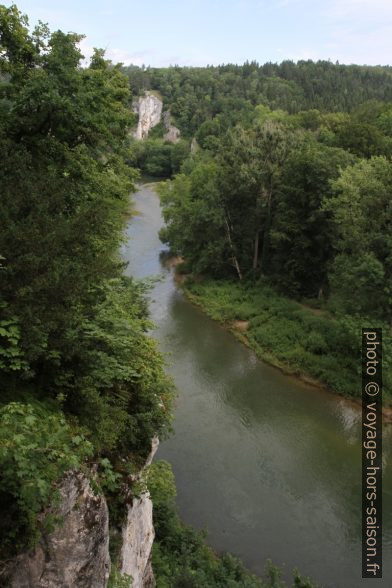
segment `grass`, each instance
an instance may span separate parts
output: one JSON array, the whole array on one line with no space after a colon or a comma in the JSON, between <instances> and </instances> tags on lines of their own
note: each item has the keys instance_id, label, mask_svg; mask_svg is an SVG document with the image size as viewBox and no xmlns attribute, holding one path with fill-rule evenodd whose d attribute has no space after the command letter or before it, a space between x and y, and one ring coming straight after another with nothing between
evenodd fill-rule
<instances>
[{"instance_id":1,"label":"grass","mask_svg":"<svg viewBox=\"0 0 392 588\"><path fill-rule=\"evenodd\" d=\"M392 341L390 330L386 325L376 324L370 319L345 315L332 315L326 311L320 312L280 295L269 285L265 283L256 284L211 280L194 280L188 277L182 285L189 299L200 306L211 317L228 327L262 359L286 372L318 383L342 395L352 398L361 398L361 329L366 326L383 327L383 348L384 404L388 406L392 405L392 382L390 349ZM246 321L249 325L245 332L236 328L235 321Z\"/></svg>"}]
</instances>

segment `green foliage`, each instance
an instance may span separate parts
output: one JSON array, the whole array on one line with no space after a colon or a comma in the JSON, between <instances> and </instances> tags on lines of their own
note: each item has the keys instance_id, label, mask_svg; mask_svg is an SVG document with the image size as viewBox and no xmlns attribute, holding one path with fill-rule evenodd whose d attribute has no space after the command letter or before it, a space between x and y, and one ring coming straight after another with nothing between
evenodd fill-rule
<instances>
[{"instance_id":1,"label":"green foliage","mask_svg":"<svg viewBox=\"0 0 392 588\"><path fill-rule=\"evenodd\" d=\"M123 240L124 221L138 172L125 163L130 160L128 129L134 124L128 79L104 57L104 51L96 50L87 67L81 67L80 35L49 32L42 24L29 34L28 21L15 7L0 7L0 168L2 229L0 233L0 317L1 453L0 512L2 545L11 552L31 544L40 535L42 509L54 500L56 483L66 470L83 468L88 457L99 467L91 480L96 490L118 495L129 473L123 467L133 457L147 454L153 435L164 436L170 427L173 386L164 372L163 361L154 342L146 334L150 327L143 287L122 276L124 267L117 252Z\"/></svg>"},{"instance_id":2,"label":"green foliage","mask_svg":"<svg viewBox=\"0 0 392 588\"><path fill-rule=\"evenodd\" d=\"M0 408L0 465L2 473L0 483L0 502L2 513L0 528L0 542L2 549L2 556L12 554L24 547L31 547L39 537L40 531L48 522L38 516L43 508L53 501L56 489L55 484L66 470L81 468L85 459L93 454L93 446L77 428L70 426L61 412L52 412L43 404L24 404L13 402Z\"/></svg>"},{"instance_id":3,"label":"green foliage","mask_svg":"<svg viewBox=\"0 0 392 588\"><path fill-rule=\"evenodd\" d=\"M165 128L163 122L160 122L152 128L150 129L149 134L149 139L163 139L164 134L165 132Z\"/></svg>"},{"instance_id":4,"label":"green foliage","mask_svg":"<svg viewBox=\"0 0 392 588\"><path fill-rule=\"evenodd\" d=\"M164 140L156 136L157 133L151 132L148 138L142 141L132 141L131 148L129 156L131 163L139 168L144 175L161 178L168 178L179 171L183 162L189 154L189 145L187 141L180 140L176 143L172 143ZM155 126L152 131L156 130Z\"/></svg>"},{"instance_id":5,"label":"green foliage","mask_svg":"<svg viewBox=\"0 0 392 588\"><path fill-rule=\"evenodd\" d=\"M313 582L310 578L301 576L298 570L294 570L294 577L293 588L317 588L318 585Z\"/></svg>"},{"instance_id":6,"label":"green foliage","mask_svg":"<svg viewBox=\"0 0 392 588\"><path fill-rule=\"evenodd\" d=\"M151 495L155 507L158 508L173 501L176 496L176 489L174 476L170 464L163 460L159 460L152 463L148 470L147 478L148 482L148 489Z\"/></svg>"},{"instance_id":7,"label":"green foliage","mask_svg":"<svg viewBox=\"0 0 392 588\"><path fill-rule=\"evenodd\" d=\"M218 66L198 67L140 68L133 65L123 69L129 78L132 90L137 93L146 89L157 89L163 97L166 106L170 109L184 137L192 137L207 122L219 120L218 125L225 130L239 122L245 123L251 119L253 107L261 104L273 109L283 109L292 114L311 109L322 112L353 111L366 101L392 101L392 74L390 66L378 67L334 64L329 61L300 61L296 63L287 60L279 64L268 63L261 65L254 61L240 65L230 64ZM365 146L369 144L367 136L375 136L372 128L368 134L365 128L362 135ZM386 114L379 123L381 128L391 128ZM355 141L354 128L347 129L350 146ZM205 126L198 136L204 148L207 128ZM361 149L362 137L358 144Z\"/></svg>"},{"instance_id":8,"label":"green foliage","mask_svg":"<svg viewBox=\"0 0 392 588\"><path fill-rule=\"evenodd\" d=\"M177 176L174 182L162 184L158 189L161 199L164 217L167 225L161 232L161 237L164 241L169 242L173 250L181 252L187 259L189 264L198 272L209 271L221 271L222 264L226 264L230 257L227 240L221 236L225 234L224 211L219 198L217 167L214 162L209 161L196 166L188 176L181 174Z\"/></svg>"},{"instance_id":9,"label":"green foliage","mask_svg":"<svg viewBox=\"0 0 392 588\"><path fill-rule=\"evenodd\" d=\"M125 574L121 574L118 568L114 565L112 565L109 579L107 588L132 588L132 579L129 575Z\"/></svg>"},{"instance_id":10,"label":"green foliage","mask_svg":"<svg viewBox=\"0 0 392 588\"><path fill-rule=\"evenodd\" d=\"M143 159L140 163L140 169L147 174L154 177L170 177L171 173L171 151L172 147L171 145L160 140L149 139L145 142L144 147Z\"/></svg>"},{"instance_id":11,"label":"green foliage","mask_svg":"<svg viewBox=\"0 0 392 588\"><path fill-rule=\"evenodd\" d=\"M80 325L66 333L67 341L71 348L78 346L76 374L74 360L55 378L55 386L65 394L64 410L78 416L79 421L89 427L97 450L115 452L142 451L149 447L150 439L156 434L165 435L170 427L173 390L169 378L165 375L163 360L157 350L156 343L145 334L150 325L146 317L146 309L141 287L128 279L124 278L110 281L101 288L101 302L93 308L91 317L86 317Z\"/></svg>"},{"instance_id":12,"label":"green foliage","mask_svg":"<svg viewBox=\"0 0 392 588\"><path fill-rule=\"evenodd\" d=\"M28 368L28 364L23 358L23 353L20 347L20 327L18 323L18 318L14 316L11 316L7 319L0 319L0 370L6 372L26 372ZM4 312L6 305L0 305L0 309Z\"/></svg>"},{"instance_id":13,"label":"green foliage","mask_svg":"<svg viewBox=\"0 0 392 588\"><path fill-rule=\"evenodd\" d=\"M201 124L198 135L202 149L184 162L181 173L160 189L166 226L160 236L177 253L184 257L189 271L217 278L257 279L262 275L286 294L297 297L317 298L337 313L366 316L385 322L391 322L391 292L390 193L392 165L389 156L389 136L383 133L390 110L390 104L372 101L360 105L353 113L322 113L315 109L293 115L261 105L255 107L253 121L233 127L222 124L221 115ZM368 139L367 147L354 148L347 137L360 142L362 130Z\"/></svg>"},{"instance_id":14,"label":"green foliage","mask_svg":"<svg viewBox=\"0 0 392 588\"><path fill-rule=\"evenodd\" d=\"M2 62L10 81L0 83L2 91L10 106L0 119L0 178L2 189L0 212L3 223L0 239L0 248L3 258L1 293L4 321L15 320L20 327L19 348L32 376L41 379L41 386L51 387L50 374L62 364L70 350L63 347L65 329L78 322L94 301L94 294L101 281L118 273L117 250L120 242L123 218L135 173L124 165L123 158L126 141L126 127L132 120L128 110L129 92L126 78L115 68L110 67L98 51L92 58L90 67L82 70L79 66L81 55L76 43L81 39L76 35L57 32L49 37L44 33L36 40L27 36L23 42L34 48L34 68L27 56L23 76L19 76L21 63L15 47L17 24L9 22L11 15L15 22L17 13L13 7L1 11L4 51Z\"/></svg>"},{"instance_id":15,"label":"green foliage","mask_svg":"<svg viewBox=\"0 0 392 588\"><path fill-rule=\"evenodd\" d=\"M290 373L310 376L343 395L354 397L360 397L360 385L361 327L373 321L367 316L331 315L325 311L315 311L277 294L272 288L264 283L253 285L249 283L235 283L231 281L204 281L197 283L186 283L186 290L194 301L202 306L211 317L230 325L235 320L249 321L249 327L246 333L246 338L249 344L260 357ZM377 325L383 327L384 339L384 401L388 406L392 403L391 353L392 339L388 325L378 320Z\"/></svg>"},{"instance_id":16,"label":"green foliage","mask_svg":"<svg viewBox=\"0 0 392 588\"><path fill-rule=\"evenodd\" d=\"M173 249L182 253L195 272L207 272L219 276L236 273L240 279L248 272L265 272L269 263L271 221L283 165L296 142L296 135L289 129L271 119L262 124L257 123L250 131L238 126L223 137L219 145L216 158L196 157L187 174L179 174L170 185L166 184L161 190L163 212L167 226L162 233L162 238L169 243Z\"/></svg>"},{"instance_id":17,"label":"green foliage","mask_svg":"<svg viewBox=\"0 0 392 588\"><path fill-rule=\"evenodd\" d=\"M273 280L283 290L292 295L318 296L320 290L325 292L328 287L328 267L333 255L333 225L331 216L322 205L333 196L331 180L338 178L341 171L354 161L354 157L341 149L333 148L320 144L311 137L306 137L294 152L290 154L282 173L282 180L272 223L271 238L272 259L270 268Z\"/></svg>"},{"instance_id":18,"label":"green foliage","mask_svg":"<svg viewBox=\"0 0 392 588\"><path fill-rule=\"evenodd\" d=\"M157 584L157 588L179 588L185 586L191 588L261 588L283 588L286 584L281 581L281 571L268 561L264 579L258 578L247 571L238 559L228 554L217 555L205 544L205 534L192 529L180 521L174 499L176 493L173 473L169 464L163 461L153 462L149 470L148 485L153 503L153 514L156 537L153 547L152 563ZM298 572L294 571L294 581L293 586L300 588L318 588L308 580L301 580Z\"/></svg>"},{"instance_id":19,"label":"green foliage","mask_svg":"<svg viewBox=\"0 0 392 588\"><path fill-rule=\"evenodd\" d=\"M392 162L383 157L375 157L368 160L363 160L352 166L348 167L334 183L335 197L325 204L325 208L333 213L335 222L335 246L337 254L332 266L331 279L334 297L343 309L362 314L369 314L380 320L391 321L392 267L391 206Z\"/></svg>"}]
</instances>

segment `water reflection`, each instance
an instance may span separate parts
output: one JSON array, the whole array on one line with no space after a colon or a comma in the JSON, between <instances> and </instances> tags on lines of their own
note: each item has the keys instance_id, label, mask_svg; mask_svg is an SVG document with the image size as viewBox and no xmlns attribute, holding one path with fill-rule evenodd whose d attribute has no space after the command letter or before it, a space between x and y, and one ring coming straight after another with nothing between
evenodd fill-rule
<instances>
[{"instance_id":1,"label":"water reflection","mask_svg":"<svg viewBox=\"0 0 392 588\"><path fill-rule=\"evenodd\" d=\"M157 273L162 277L150 294L150 310L157 327L154 333L162 350L170 359L169 369L180 392L176 412L175 435L160 447L159 456L172 462L177 481L179 506L184 519L196 526L209 528L209 542L216 548L237 553L255 572L261 572L268 556L289 570L296 566L328 587L343 588L374 585L361 579L360 512L361 491L360 412L355 405L302 383L257 360L254 354L187 301L175 287L171 272L160 263L159 254L164 249L157 236L162 221L157 197L148 188L142 188L136 197L139 214L128 227L129 243L123 250L124 257L130 261L128 271L138 278ZM385 465L384 486L384 579L377 582L377 586L390 586L392 575L392 483L390 461L392 438L390 429L385 433L384 452Z\"/></svg>"}]
</instances>

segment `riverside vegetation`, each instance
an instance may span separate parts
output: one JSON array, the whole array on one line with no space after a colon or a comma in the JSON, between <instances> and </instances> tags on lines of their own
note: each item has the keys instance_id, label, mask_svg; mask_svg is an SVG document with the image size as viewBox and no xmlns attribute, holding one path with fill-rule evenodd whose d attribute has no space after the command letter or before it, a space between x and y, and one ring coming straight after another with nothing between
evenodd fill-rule
<instances>
[{"instance_id":1,"label":"riverside vegetation","mask_svg":"<svg viewBox=\"0 0 392 588\"><path fill-rule=\"evenodd\" d=\"M87 67L81 67L80 35L51 32L41 23L30 33L27 18L14 6L0 6L0 181L1 185L0 280L0 386L0 558L2 563L34 545L60 521L41 515L58 497L58 483L68 469L84 470L96 491L106 494L112 524L123 517L130 492L136 495L141 490L133 484L133 476L148 454L152 436L164 437L170 430L174 390L154 341L146 335L150 325L145 298L145 286L123 276L124 265L118 253L137 172L128 163L133 159L128 130L134 123L128 78L96 49ZM205 544L202 536L181 523L175 508L173 478L167 465L158 462L150 468L147 482L153 498L156 533L153 562L158 586L280 586L279 572L270 565L265 581L252 576L232 556L217 557ZM130 585L112 564L111 587ZM295 573L294 585L305 587L313 585ZM112 544L112 563L116 562L116 544Z\"/></svg>"},{"instance_id":2,"label":"riverside vegetation","mask_svg":"<svg viewBox=\"0 0 392 588\"><path fill-rule=\"evenodd\" d=\"M131 145L134 161L151 174L173 178L159 188L166 226L160 237L186 261L178 270L188 276L184 283L187 294L214 318L232 327L236 321L247 321L248 330L240 335L262 357L289 372L314 379L345 396L361 398L361 327L368 325L383 327L384 404L392 404L392 359L391 350L392 298L392 187L392 68L334 64L324 61L284 61L280 65L251 63L193 68L140 68L132 65L124 69L135 92L151 89L159 92L182 134L182 144L176 146L176 156L172 160L173 147L159 137L159 128L142 145ZM190 140L196 141L197 149L191 149Z\"/></svg>"},{"instance_id":3,"label":"riverside vegetation","mask_svg":"<svg viewBox=\"0 0 392 588\"><path fill-rule=\"evenodd\" d=\"M253 64L233 68L235 105L239 99L243 107L231 113L225 83L227 71L224 67L194 71L178 68L165 73L152 71L150 79L174 79L180 80L168 102L176 105L180 92L200 92L207 76L217 95L200 114L200 125L196 131L199 148L183 161L180 172L159 188L166 226L160 236L185 261L178 271L188 275L184 283L185 291L213 317L232 326L237 321L247 321L248 330L241 335L260 356L290 372L309 377L346 396L360 398L361 356L361 327L368 325L383 328L384 353L383 368L385 405L392 404L391 333L392 303L392 190L392 103L390 99L391 68L365 68L303 62L273 67L276 75L301 75L307 98L301 101L266 98L262 104L252 104L264 95L248 96L250 80L258 80L261 88L266 82L263 67ZM320 97L312 77L316 71L326 73L325 85L338 78L343 87L333 95L327 92ZM189 120L178 118L185 134L193 128ZM347 103L344 88L353 88L353 95ZM365 80L380 80L372 90ZM281 80L277 76L274 83L280 88ZM311 110L301 110L306 104Z\"/></svg>"}]
</instances>

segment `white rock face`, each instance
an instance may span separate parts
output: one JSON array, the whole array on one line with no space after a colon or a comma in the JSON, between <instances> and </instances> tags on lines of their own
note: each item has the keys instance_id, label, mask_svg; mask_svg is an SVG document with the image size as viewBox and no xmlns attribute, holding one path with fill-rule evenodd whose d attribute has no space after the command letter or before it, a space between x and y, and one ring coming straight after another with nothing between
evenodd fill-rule
<instances>
[{"instance_id":1,"label":"white rock face","mask_svg":"<svg viewBox=\"0 0 392 588\"><path fill-rule=\"evenodd\" d=\"M134 104L134 111L139 115L138 125L136 131L134 132L134 136L137 140L141 140L147 137L150 129L160 123L161 119L163 102L158 97L148 92L146 92L145 96L141 96Z\"/></svg>"},{"instance_id":2,"label":"white rock face","mask_svg":"<svg viewBox=\"0 0 392 588\"><path fill-rule=\"evenodd\" d=\"M151 450L149 456L148 456L144 467L146 467L150 466L157 451L159 446L159 438L156 436L152 438L151 443Z\"/></svg>"},{"instance_id":3,"label":"white rock face","mask_svg":"<svg viewBox=\"0 0 392 588\"><path fill-rule=\"evenodd\" d=\"M138 140L142 140L147 137L151 129L162 121L165 129L164 140L175 143L180 139L180 130L171 123L171 115L169 110L162 112L163 104L159 98L153 94L147 91L144 96L138 98L133 104L133 110L138 116L138 124L133 136Z\"/></svg>"},{"instance_id":4,"label":"white rock face","mask_svg":"<svg viewBox=\"0 0 392 588\"><path fill-rule=\"evenodd\" d=\"M72 471L65 475L59 487L60 501L58 507L49 508L49 513L59 515L63 522L50 534L42 538L39 544L33 551L21 554L6 564L0 571L0 584L12 588L106 588L110 573L109 540L109 520L107 504L103 494L94 494L88 480L84 474ZM155 534L152 514L153 506L148 492L143 492L140 497L134 499L128 509L127 517L122 530L122 546L120 554L120 570L133 578L132 588L155 588L155 581L151 563L151 550ZM150 465L159 445L159 439L154 437L151 444L151 451L145 463L145 468ZM135 476L134 481L140 480L143 470Z\"/></svg>"},{"instance_id":5,"label":"white rock face","mask_svg":"<svg viewBox=\"0 0 392 588\"><path fill-rule=\"evenodd\" d=\"M82 473L70 472L65 475L60 486L61 501L58 508L51 510L62 517L63 523L50 534L42 539L39 545L31 552L22 554L13 560L7 572L7 585L11 588L106 588L110 572L108 510L105 498L99 494L95 495L87 478Z\"/></svg>"},{"instance_id":6,"label":"white rock face","mask_svg":"<svg viewBox=\"0 0 392 588\"><path fill-rule=\"evenodd\" d=\"M153 524L153 506L148 492L143 492L139 498L134 498L132 504L128 509L127 518L122 531L122 546L120 556L120 570L122 574L127 574L133 578L132 588L151 588L155 586L155 581L151 564L151 551L155 535ZM145 467L150 465L159 445L159 439L156 437L152 439L151 451L145 463Z\"/></svg>"},{"instance_id":7,"label":"white rock face","mask_svg":"<svg viewBox=\"0 0 392 588\"><path fill-rule=\"evenodd\" d=\"M138 498L134 499L132 505L128 510L127 521L123 528L123 541L120 558L121 566L121 573L131 576L133 580L132 588L145 588L145 578L149 571L150 555L155 534L154 532L152 516L152 503L148 493L144 493Z\"/></svg>"}]
</instances>

